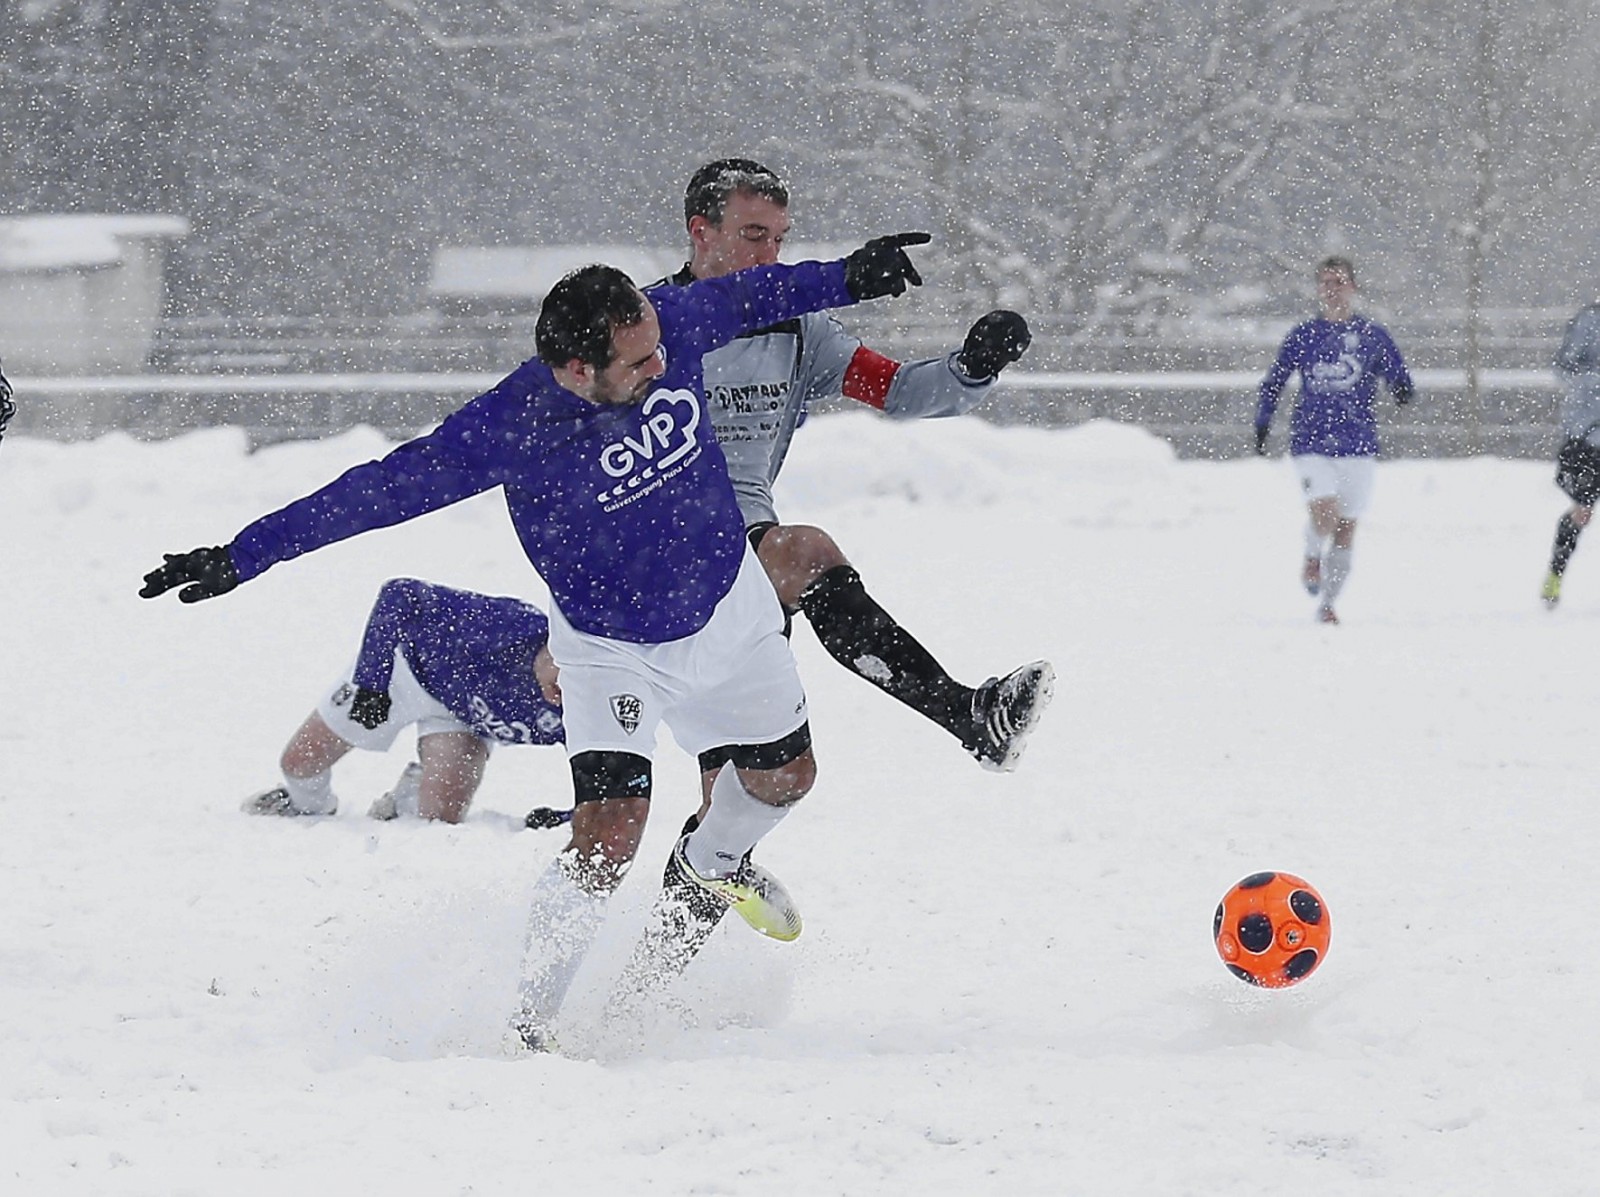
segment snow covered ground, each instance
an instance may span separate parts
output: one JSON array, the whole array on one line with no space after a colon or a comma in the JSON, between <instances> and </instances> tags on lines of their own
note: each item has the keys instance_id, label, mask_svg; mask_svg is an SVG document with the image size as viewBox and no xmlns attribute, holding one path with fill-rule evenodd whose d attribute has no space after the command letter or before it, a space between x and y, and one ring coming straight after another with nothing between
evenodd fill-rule
<instances>
[{"instance_id":1,"label":"snow covered ground","mask_svg":"<svg viewBox=\"0 0 1600 1197\"><path fill-rule=\"evenodd\" d=\"M494 495L320 552L196 608L134 596L161 553L226 541L243 523L385 448L370 431L246 455L239 433L210 431L165 444L6 442L0 452L0 1129L0 1190L32 1194L534 1193L799 1194L1593 1194L1600 1129L1600 937L1594 912L1600 821L1594 802L1600 540L1579 549L1558 614L1535 598L1560 501L1546 464L1477 460L1383 463L1337 628L1317 627L1297 582L1301 511L1285 461L1180 462L1142 431L1103 424L1049 433L959 420L908 427L851 414L815 420L800 436L780 493L787 517L830 527L880 599L968 682L1045 655L1061 674L1056 701L1016 775L983 773L944 735L835 666L801 624L795 643L811 695L821 780L761 854L802 902L808 930L788 946L726 924L694 968L639 1028L588 1027L576 1057L507 1058L501 1051L530 883L562 837L517 829L522 812L568 793L560 752L527 747L498 753L471 818L459 827L372 823L363 812L408 758L355 756L335 773L340 815L311 825L242 817L238 801L273 780L280 745L352 653L377 584L400 573L545 601ZM1335 932L1328 962L1296 990L1255 992L1226 974L1209 939L1213 906L1231 882L1270 867L1306 875L1327 898ZM577 992L580 1032L641 922L675 829L694 804L692 764L664 741L653 826Z\"/></svg>"}]
</instances>

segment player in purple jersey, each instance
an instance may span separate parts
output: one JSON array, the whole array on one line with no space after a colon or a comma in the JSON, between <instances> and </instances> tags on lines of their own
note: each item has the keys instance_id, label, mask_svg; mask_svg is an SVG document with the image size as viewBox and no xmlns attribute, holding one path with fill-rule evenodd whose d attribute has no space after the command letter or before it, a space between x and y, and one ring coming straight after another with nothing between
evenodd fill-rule
<instances>
[{"instance_id":1,"label":"player in purple jersey","mask_svg":"<svg viewBox=\"0 0 1600 1197\"><path fill-rule=\"evenodd\" d=\"M331 784L332 766L354 748L385 752L405 726L417 727L417 761L407 765L397 785L374 802L368 814L383 820L408 815L454 823L465 817L493 745L560 744L563 740L558 672L547 647L548 621L543 611L519 599L478 594L407 577L384 582L373 605L354 667L333 686L291 738L280 759L283 782L246 800L243 810L256 815L295 816L332 815L338 808Z\"/></svg>"},{"instance_id":2,"label":"player in purple jersey","mask_svg":"<svg viewBox=\"0 0 1600 1197\"><path fill-rule=\"evenodd\" d=\"M905 249L930 240L926 233L877 238L839 262L774 266L643 294L620 270L587 266L561 279L544 300L536 326L538 356L422 436L245 528L230 544L171 555L144 578L143 598L179 587L182 602L211 598L283 561L362 532L401 522L499 486L525 553L552 592L549 648L561 671L564 721L576 801L569 844L536 884L527 965L515 1027L524 1044L541 1047L601 920L603 904L634 859L649 807L655 734L662 722L691 754L726 748L730 761L716 779L707 816L674 850L685 876L731 906L757 931L785 940L800 933L799 915L786 891L747 854L810 789L816 776L804 696L773 591L745 539L742 516L705 408L701 358L739 334L811 312L902 292L921 281Z\"/></svg>"},{"instance_id":3,"label":"player in purple jersey","mask_svg":"<svg viewBox=\"0 0 1600 1197\"><path fill-rule=\"evenodd\" d=\"M1379 445L1374 403L1380 379L1398 404L1408 403L1415 390L1400 353L1386 329L1351 309L1356 288L1354 265L1345 257L1330 257L1317 264L1316 279L1323 315L1291 329L1261 385L1255 427L1255 450L1264 456L1275 407L1290 376L1299 372L1301 391L1291 419L1289 449L1310 511L1301 581L1309 593L1318 598L1317 617L1323 623L1338 624L1334 604L1348 578L1356 523L1369 505Z\"/></svg>"}]
</instances>

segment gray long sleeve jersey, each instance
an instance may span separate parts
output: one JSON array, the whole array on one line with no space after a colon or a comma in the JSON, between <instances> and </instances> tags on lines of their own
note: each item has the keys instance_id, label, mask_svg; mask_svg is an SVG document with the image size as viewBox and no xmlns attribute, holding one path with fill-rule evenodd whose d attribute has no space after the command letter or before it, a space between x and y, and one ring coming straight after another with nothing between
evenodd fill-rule
<instances>
[{"instance_id":1,"label":"gray long sleeve jersey","mask_svg":"<svg viewBox=\"0 0 1600 1197\"><path fill-rule=\"evenodd\" d=\"M703 361L706 400L746 525L778 522L772 491L795 431L804 420L811 402L842 396L868 405L895 419L934 418L966 414L987 396L995 379L973 380L962 375L956 364L957 353L901 364L866 348L827 313L816 313L741 337L707 355ZM666 282L682 286L691 280L687 267Z\"/></svg>"},{"instance_id":2,"label":"gray long sleeve jersey","mask_svg":"<svg viewBox=\"0 0 1600 1197\"><path fill-rule=\"evenodd\" d=\"M1569 438L1584 438L1600 447L1600 302L1583 307L1569 323L1563 342L1554 360L1556 374L1565 386L1565 395L1560 406L1560 419L1564 435Z\"/></svg>"}]
</instances>

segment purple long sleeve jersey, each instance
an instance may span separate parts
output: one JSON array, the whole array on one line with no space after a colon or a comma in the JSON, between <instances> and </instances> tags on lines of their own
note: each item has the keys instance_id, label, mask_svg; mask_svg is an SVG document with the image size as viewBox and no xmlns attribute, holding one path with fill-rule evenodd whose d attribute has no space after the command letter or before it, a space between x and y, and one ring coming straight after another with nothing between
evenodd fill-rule
<instances>
[{"instance_id":1,"label":"purple long sleeve jersey","mask_svg":"<svg viewBox=\"0 0 1600 1197\"><path fill-rule=\"evenodd\" d=\"M1256 427L1269 427L1280 396L1290 376L1298 371L1301 377L1301 393L1291 418L1289 452L1293 455L1374 456L1379 450L1374 402L1379 379L1386 382L1393 397L1402 404L1412 397L1414 386L1399 351L1386 328L1356 314L1342 323L1319 318L1300 324L1287 335L1271 368L1260 385Z\"/></svg>"},{"instance_id":2,"label":"purple long sleeve jersey","mask_svg":"<svg viewBox=\"0 0 1600 1197\"><path fill-rule=\"evenodd\" d=\"M534 674L534 658L548 638L548 619L538 608L519 599L464 591L411 578L397 578L384 583L370 613L352 681L362 688L386 693L390 686L399 651L422 687L481 738L509 744L554 744L565 740L560 708L545 700Z\"/></svg>"},{"instance_id":3,"label":"purple long sleeve jersey","mask_svg":"<svg viewBox=\"0 0 1600 1197\"><path fill-rule=\"evenodd\" d=\"M434 432L401 445L385 457L353 468L327 486L247 526L229 545L239 578L246 582L275 564L368 530L393 525L499 486L521 545L564 617L581 632L636 643L665 643L699 631L733 583L746 547L743 521L704 401L701 356L738 335L813 311L852 304L842 261L762 267L684 287L656 287L650 294L661 324L665 371L639 406L598 406L558 385L549 367L535 357L445 420Z\"/></svg>"}]
</instances>

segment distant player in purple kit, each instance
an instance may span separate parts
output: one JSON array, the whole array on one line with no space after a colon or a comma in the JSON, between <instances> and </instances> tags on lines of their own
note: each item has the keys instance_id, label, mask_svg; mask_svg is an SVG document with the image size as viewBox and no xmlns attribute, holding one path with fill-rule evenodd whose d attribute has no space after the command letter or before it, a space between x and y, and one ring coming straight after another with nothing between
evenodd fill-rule
<instances>
[{"instance_id":1,"label":"distant player in purple kit","mask_svg":"<svg viewBox=\"0 0 1600 1197\"><path fill-rule=\"evenodd\" d=\"M648 300L627 276L608 266L588 266L561 279L545 299L535 328L538 356L443 421L439 427L247 527L228 545L171 555L145 577L144 598L178 587L186 603L220 595L278 563L368 530L390 526L499 486L522 548L552 593L549 649L560 669L565 730L576 801L569 842L536 884L527 967L514 1028L528 1046L543 1047L571 980L598 930L604 903L634 859L649 807L655 732L663 721L691 754L724 748L732 765L718 773L706 819L674 849L686 876L733 907L756 930L791 939L801 930L798 913L783 887L746 855L813 786L815 771L804 692L783 629L783 612L745 537L744 522L705 407L701 358L742 333L822 309L900 293L920 279L904 248L930 240L925 233L877 238L841 261L767 267L683 287L656 287Z\"/></svg>"},{"instance_id":2,"label":"distant player in purple kit","mask_svg":"<svg viewBox=\"0 0 1600 1197\"><path fill-rule=\"evenodd\" d=\"M1345 257L1329 257L1318 263L1315 274L1323 316L1294 327L1282 343L1277 359L1260 385L1255 430L1256 451L1264 456L1272 418L1285 384L1293 373L1300 373L1301 391L1291 419L1289 449L1307 501L1309 514L1301 579L1309 594L1318 597L1317 619L1326 624L1339 623L1334 605L1349 576L1355 529L1370 502L1379 447L1374 403L1380 379L1398 404L1407 403L1415 394L1412 381L1391 335L1379 324L1351 310L1356 288L1354 265Z\"/></svg>"},{"instance_id":3,"label":"distant player in purple kit","mask_svg":"<svg viewBox=\"0 0 1600 1197\"><path fill-rule=\"evenodd\" d=\"M383 820L408 815L454 823L465 817L493 745L560 745L564 738L556 667L547 647L548 621L543 611L521 600L454 589L411 578L397 578L384 583L373 606L354 668L327 693L291 738L281 757L282 783L247 800L242 808L253 815L298 816L332 815L338 807L331 785L331 768L354 748L385 752L405 727L417 727L417 761L407 765L395 787L374 802L368 814Z\"/></svg>"}]
</instances>

